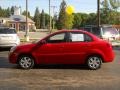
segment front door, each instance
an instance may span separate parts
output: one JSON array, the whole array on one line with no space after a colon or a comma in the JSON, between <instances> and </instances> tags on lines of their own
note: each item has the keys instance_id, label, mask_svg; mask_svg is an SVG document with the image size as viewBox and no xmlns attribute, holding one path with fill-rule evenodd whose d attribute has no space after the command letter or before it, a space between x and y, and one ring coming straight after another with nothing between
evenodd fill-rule
<instances>
[{"instance_id":1,"label":"front door","mask_svg":"<svg viewBox=\"0 0 120 90\"><path fill-rule=\"evenodd\" d=\"M36 53L38 53L37 56L39 60L40 58L40 62L38 63L49 64L62 64L63 62L63 57L62 59L63 55L63 52L64 44L66 44L66 40L65 36L66 38L66 33L59 33L54 35L53 35L47 38L46 40L46 44L41 45L37 50Z\"/></svg>"}]
</instances>

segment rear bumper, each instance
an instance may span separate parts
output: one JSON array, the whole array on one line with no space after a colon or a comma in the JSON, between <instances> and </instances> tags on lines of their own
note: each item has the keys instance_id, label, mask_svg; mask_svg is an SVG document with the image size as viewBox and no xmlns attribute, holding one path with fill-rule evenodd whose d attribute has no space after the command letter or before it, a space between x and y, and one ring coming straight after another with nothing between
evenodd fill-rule
<instances>
[{"instance_id":1,"label":"rear bumper","mask_svg":"<svg viewBox=\"0 0 120 90\"><path fill-rule=\"evenodd\" d=\"M5 42L1 41L0 46L1 47L11 47L16 46L20 44L20 41L3 41Z\"/></svg>"},{"instance_id":2,"label":"rear bumper","mask_svg":"<svg viewBox=\"0 0 120 90\"><path fill-rule=\"evenodd\" d=\"M114 52L111 52L108 56L107 54L105 58L104 56L104 63L111 62L113 62L115 57L115 56Z\"/></svg>"}]
</instances>

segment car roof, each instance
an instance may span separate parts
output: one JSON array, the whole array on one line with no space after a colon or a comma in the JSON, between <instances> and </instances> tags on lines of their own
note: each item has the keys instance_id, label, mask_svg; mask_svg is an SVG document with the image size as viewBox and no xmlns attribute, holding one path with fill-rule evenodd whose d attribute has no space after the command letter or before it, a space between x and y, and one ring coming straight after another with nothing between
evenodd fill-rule
<instances>
[{"instance_id":1,"label":"car roof","mask_svg":"<svg viewBox=\"0 0 120 90\"><path fill-rule=\"evenodd\" d=\"M43 39L47 38L51 36L59 33L72 32L79 32L84 33L89 35L95 40L100 40L100 38L99 38L93 34L89 32L82 30L60 30L55 32L51 34L50 34L44 38Z\"/></svg>"},{"instance_id":2,"label":"car roof","mask_svg":"<svg viewBox=\"0 0 120 90\"><path fill-rule=\"evenodd\" d=\"M87 33L89 33L83 30L60 30L53 33L57 33L68 32L78 32Z\"/></svg>"},{"instance_id":3,"label":"car roof","mask_svg":"<svg viewBox=\"0 0 120 90\"><path fill-rule=\"evenodd\" d=\"M78 32L85 33L91 36L96 36L91 33L84 30L59 30L61 31L57 31L51 34L53 34L65 32Z\"/></svg>"}]
</instances>

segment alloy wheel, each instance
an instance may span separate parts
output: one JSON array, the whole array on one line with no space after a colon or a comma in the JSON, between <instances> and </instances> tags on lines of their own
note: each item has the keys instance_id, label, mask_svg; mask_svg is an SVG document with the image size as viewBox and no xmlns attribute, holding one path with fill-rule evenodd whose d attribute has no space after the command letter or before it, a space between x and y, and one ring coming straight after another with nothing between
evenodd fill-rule
<instances>
[{"instance_id":1,"label":"alloy wheel","mask_svg":"<svg viewBox=\"0 0 120 90\"><path fill-rule=\"evenodd\" d=\"M89 68L93 70L95 70L101 67L102 61L100 57L96 56L91 56L93 57L88 58L88 62L87 63Z\"/></svg>"},{"instance_id":2,"label":"alloy wheel","mask_svg":"<svg viewBox=\"0 0 120 90\"><path fill-rule=\"evenodd\" d=\"M24 69L29 69L33 67L34 65L34 61L31 57L27 56L21 56L19 60L19 66Z\"/></svg>"}]
</instances>

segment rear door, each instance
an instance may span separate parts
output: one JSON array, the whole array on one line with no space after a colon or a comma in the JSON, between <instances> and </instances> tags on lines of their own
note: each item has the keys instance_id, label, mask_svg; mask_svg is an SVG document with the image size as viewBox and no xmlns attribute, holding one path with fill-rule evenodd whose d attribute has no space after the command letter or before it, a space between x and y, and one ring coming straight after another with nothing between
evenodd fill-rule
<instances>
[{"instance_id":1,"label":"rear door","mask_svg":"<svg viewBox=\"0 0 120 90\"><path fill-rule=\"evenodd\" d=\"M64 55L64 60L66 60L66 63L69 64L80 64L84 63L86 56L86 55L91 47L92 47L92 37L91 37L88 35L84 33L78 32L70 32L69 35L69 42L64 45L64 51L63 49Z\"/></svg>"}]
</instances>

